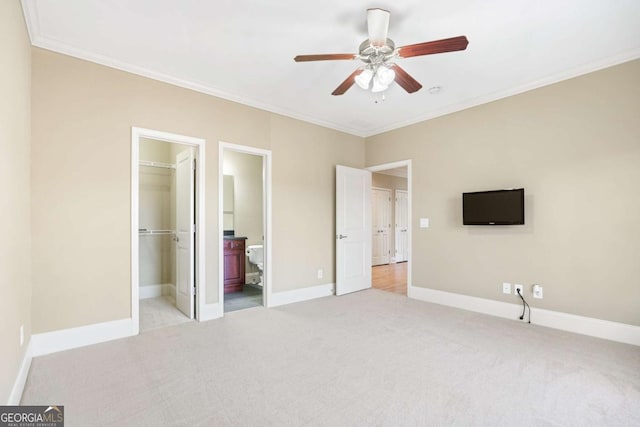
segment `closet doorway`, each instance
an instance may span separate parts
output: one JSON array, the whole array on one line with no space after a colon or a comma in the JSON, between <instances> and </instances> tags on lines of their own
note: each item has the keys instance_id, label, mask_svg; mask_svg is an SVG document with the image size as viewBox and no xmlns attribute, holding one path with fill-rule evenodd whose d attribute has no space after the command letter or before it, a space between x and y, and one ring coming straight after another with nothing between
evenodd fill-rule
<instances>
[{"instance_id":1,"label":"closet doorway","mask_svg":"<svg viewBox=\"0 0 640 427\"><path fill-rule=\"evenodd\" d=\"M132 315L135 333L183 323L199 317L199 302L204 300L204 287L198 286L204 279L204 270L201 265L204 247L203 231L204 205L200 202L204 200L203 140L139 128L133 128L132 133Z\"/></svg>"},{"instance_id":2,"label":"closet doorway","mask_svg":"<svg viewBox=\"0 0 640 427\"><path fill-rule=\"evenodd\" d=\"M270 193L270 179L271 151L221 142L219 154L220 252L219 301L223 313L260 306L268 306L271 289L270 270Z\"/></svg>"}]
</instances>

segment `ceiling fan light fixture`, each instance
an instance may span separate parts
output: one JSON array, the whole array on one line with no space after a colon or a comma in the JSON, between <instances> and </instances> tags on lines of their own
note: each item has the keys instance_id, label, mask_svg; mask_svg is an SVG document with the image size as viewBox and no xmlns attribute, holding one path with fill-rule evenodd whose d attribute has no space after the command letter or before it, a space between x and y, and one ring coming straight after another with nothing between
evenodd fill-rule
<instances>
[{"instance_id":1,"label":"ceiling fan light fixture","mask_svg":"<svg viewBox=\"0 0 640 427\"><path fill-rule=\"evenodd\" d=\"M355 81L357 85L363 89L367 90L368 89L370 84L373 77L373 72L370 68L365 68L359 75L355 77Z\"/></svg>"},{"instance_id":2,"label":"ceiling fan light fixture","mask_svg":"<svg viewBox=\"0 0 640 427\"><path fill-rule=\"evenodd\" d=\"M395 72L390 68L386 66L380 66L377 71L376 75L376 79L378 80L381 85L390 85L394 81L395 77Z\"/></svg>"},{"instance_id":3,"label":"ceiling fan light fixture","mask_svg":"<svg viewBox=\"0 0 640 427\"><path fill-rule=\"evenodd\" d=\"M373 80L373 84L371 90L371 92L375 93L382 92L388 89L389 85L381 83L379 79L375 78Z\"/></svg>"}]
</instances>

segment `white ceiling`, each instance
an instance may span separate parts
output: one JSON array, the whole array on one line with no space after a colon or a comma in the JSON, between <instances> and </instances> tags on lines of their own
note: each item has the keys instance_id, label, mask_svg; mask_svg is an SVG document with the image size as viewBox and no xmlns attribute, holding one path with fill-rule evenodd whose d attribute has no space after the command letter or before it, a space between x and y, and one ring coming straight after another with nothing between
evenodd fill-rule
<instances>
[{"instance_id":1,"label":"white ceiling","mask_svg":"<svg viewBox=\"0 0 640 427\"><path fill-rule=\"evenodd\" d=\"M29 31L34 45L175 84L224 98L361 136L368 136L508 96L640 57L640 0L531 0L363 1L325 0L321 2L238 0L22 0ZM295 63L292 58L298 54L337 53L356 53L359 45L366 37L366 10L369 6L391 10L389 36L398 46L462 35L468 36L469 45L466 51L403 59L397 62L425 87L411 96L394 84L387 92L385 101L376 104L372 94L354 86L344 96L332 96L331 92L359 65L359 61L331 61ZM428 89L435 86L444 88L437 95L430 94Z\"/></svg>"}]
</instances>

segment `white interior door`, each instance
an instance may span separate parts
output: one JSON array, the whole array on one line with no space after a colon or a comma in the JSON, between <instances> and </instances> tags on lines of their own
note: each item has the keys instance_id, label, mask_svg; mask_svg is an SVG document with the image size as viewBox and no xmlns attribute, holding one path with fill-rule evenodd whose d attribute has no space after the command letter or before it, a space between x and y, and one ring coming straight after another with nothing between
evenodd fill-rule
<instances>
[{"instance_id":1,"label":"white interior door","mask_svg":"<svg viewBox=\"0 0 640 427\"><path fill-rule=\"evenodd\" d=\"M395 252L396 262L401 262L408 261L408 192L404 190L396 190L395 213Z\"/></svg>"},{"instance_id":2,"label":"white interior door","mask_svg":"<svg viewBox=\"0 0 640 427\"><path fill-rule=\"evenodd\" d=\"M391 190L375 188L372 191L372 205L373 209L372 220L372 266L390 263L390 238L391 216Z\"/></svg>"},{"instance_id":3,"label":"white interior door","mask_svg":"<svg viewBox=\"0 0 640 427\"><path fill-rule=\"evenodd\" d=\"M190 148L179 153L176 157L176 238L177 243L176 254L176 307L192 320L194 316L194 296L195 292L194 269L194 236L195 232L194 205L194 150Z\"/></svg>"},{"instance_id":4,"label":"white interior door","mask_svg":"<svg viewBox=\"0 0 640 427\"><path fill-rule=\"evenodd\" d=\"M336 171L336 296L372 287L371 286L371 172L338 165Z\"/></svg>"}]
</instances>

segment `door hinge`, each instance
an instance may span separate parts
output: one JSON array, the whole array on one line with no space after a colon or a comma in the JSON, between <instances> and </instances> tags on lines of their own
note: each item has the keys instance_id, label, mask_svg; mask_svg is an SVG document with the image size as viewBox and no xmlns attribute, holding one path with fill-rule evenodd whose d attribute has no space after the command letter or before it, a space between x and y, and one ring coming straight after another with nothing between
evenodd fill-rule
<instances>
[{"instance_id":1,"label":"door hinge","mask_svg":"<svg viewBox=\"0 0 640 427\"><path fill-rule=\"evenodd\" d=\"M192 295L194 295L195 297L196 293L196 288L195 285L192 289Z\"/></svg>"},{"instance_id":2,"label":"door hinge","mask_svg":"<svg viewBox=\"0 0 640 427\"><path fill-rule=\"evenodd\" d=\"M194 159L193 160L193 169L195 172L196 168L196 161L198 160Z\"/></svg>"}]
</instances>

